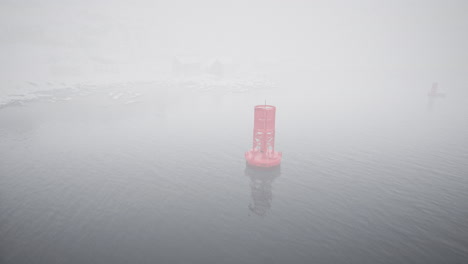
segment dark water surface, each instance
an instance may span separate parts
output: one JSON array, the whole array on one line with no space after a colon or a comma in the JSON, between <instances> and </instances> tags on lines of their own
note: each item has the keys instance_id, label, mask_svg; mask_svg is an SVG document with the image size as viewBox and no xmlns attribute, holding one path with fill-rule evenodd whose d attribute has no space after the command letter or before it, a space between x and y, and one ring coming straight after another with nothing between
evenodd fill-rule
<instances>
[{"instance_id":1,"label":"dark water surface","mask_svg":"<svg viewBox=\"0 0 468 264\"><path fill-rule=\"evenodd\" d=\"M389 92L357 92L353 89L306 89L299 91L284 89L192 89L188 92L149 84L135 84L62 95L55 100L43 100L0 109L0 263L468 263L468 105L466 95L453 93L430 105L424 90L405 94ZM262 172L246 170L244 156L251 143L254 106L265 101L277 106L277 150L284 152L280 171Z\"/></svg>"}]
</instances>

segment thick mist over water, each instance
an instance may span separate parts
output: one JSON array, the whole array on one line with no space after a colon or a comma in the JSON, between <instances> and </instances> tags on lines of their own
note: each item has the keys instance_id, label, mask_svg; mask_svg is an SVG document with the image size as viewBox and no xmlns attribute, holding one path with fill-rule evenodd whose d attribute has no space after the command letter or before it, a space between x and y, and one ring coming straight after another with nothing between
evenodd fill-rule
<instances>
[{"instance_id":1,"label":"thick mist over water","mask_svg":"<svg viewBox=\"0 0 468 264\"><path fill-rule=\"evenodd\" d=\"M468 4L464 1L52 1L20 1L0 0L0 263L465 263L468 257ZM273 170L259 170L246 166L244 153L252 148L254 105L276 105L275 149L283 153L282 166Z\"/></svg>"},{"instance_id":2,"label":"thick mist over water","mask_svg":"<svg viewBox=\"0 0 468 264\"><path fill-rule=\"evenodd\" d=\"M359 72L367 77L380 73L375 79L402 73L412 76L425 83L436 81L454 84L461 82L467 67L468 24L466 18L467 4L463 1L352 1L248 1L132 1L17 1L2 0L1 12L1 38L2 80L21 88L29 82L44 81L52 83L57 80L78 82L99 80L114 81L118 80L151 79L160 74L170 72L174 57L188 57L200 60L223 59L237 64L247 72L277 69L282 75L286 71L309 76L314 71L321 73L331 71ZM329 78L340 79L339 75L333 75Z\"/></svg>"}]
</instances>

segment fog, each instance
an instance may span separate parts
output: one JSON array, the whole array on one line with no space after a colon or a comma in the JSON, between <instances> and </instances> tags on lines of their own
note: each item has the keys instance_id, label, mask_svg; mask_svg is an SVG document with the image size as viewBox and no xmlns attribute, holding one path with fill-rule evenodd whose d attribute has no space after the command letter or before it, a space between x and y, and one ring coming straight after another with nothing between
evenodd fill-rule
<instances>
[{"instance_id":1,"label":"fog","mask_svg":"<svg viewBox=\"0 0 468 264\"><path fill-rule=\"evenodd\" d=\"M468 1L104 1L0 0L0 263L463 263L468 257ZM246 165L245 152L251 149L255 105L276 105L275 149L282 152L281 166L272 170L259 170Z\"/></svg>"},{"instance_id":2,"label":"fog","mask_svg":"<svg viewBox=\"0 0 468 264\"><path fill-rule=\"evenodd\" d=\"M123 80L138 78L153 78L155 73L166 72L174 56L228 57L242 64L263 63L280 64L292 71L324 71L331 70L354 71L376 71L388 74L406 72L413 76L426 76L430 81L450 79L462 75L467 66L467 26L466 18L467 4L463 1L394 1L387 3L380 1L289 1L231 1L135 1L130 4L125 1L3 1L1 13L2 44L2 80L19 81L29 79L61 78L95 80L101 75L120 75Z\"/></svg>"}]
</instances>

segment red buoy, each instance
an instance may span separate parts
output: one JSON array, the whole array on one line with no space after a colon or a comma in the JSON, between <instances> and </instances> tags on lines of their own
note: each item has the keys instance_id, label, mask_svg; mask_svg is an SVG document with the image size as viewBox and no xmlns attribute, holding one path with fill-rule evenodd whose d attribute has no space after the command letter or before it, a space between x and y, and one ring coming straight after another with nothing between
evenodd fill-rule
<instances>
[{"instance_id":1,"label":"red buoy","mask_svg":"<svg viewBox=\"0 0 468 264\"><path fill-rule=\"evenodd\" d=\"M249 165L259 167L274 167L280 165L282 153L274 150L275 138L275 118L276 106L266 105L259 105L255 106L254 115L253 145L252 149L245 153L246 160Z\"/></svg>"}]
</instances>

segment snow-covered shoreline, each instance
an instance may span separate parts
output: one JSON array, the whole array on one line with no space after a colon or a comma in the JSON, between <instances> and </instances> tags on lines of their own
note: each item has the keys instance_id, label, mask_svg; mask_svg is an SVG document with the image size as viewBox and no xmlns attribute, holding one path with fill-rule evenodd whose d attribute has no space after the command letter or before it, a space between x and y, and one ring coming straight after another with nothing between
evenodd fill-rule
<instances>
[{"instance_id":1,"label":"snow-covered shoreline","mask_svg":"<svg viewBox=\"0 0 468 264\"><path fill-rule=\"evenodd\" d=\"M113 81L75 82L73 83L45 81L41 82L24 82L21 88L7 90L3 90L3 94L0 94L0 109L10 106L19 105L23 105L29 102L36 101L42 99L54 99L58 94L96 91L100 89L111 87L117 89L123 86L133 86L141 84L150 84L159 87L181 89L185 91L208 92L220 91L224 93L241 93L259 89L269 89L275 87L274 83L263 78L256 77L244 78L216 78L206 75L199 76L179 77L167 76L155 78L151 80L125 81ZM69 96L62 96L66 100Z\"/></svg>"}]
</instances>

